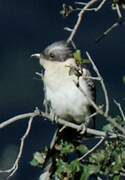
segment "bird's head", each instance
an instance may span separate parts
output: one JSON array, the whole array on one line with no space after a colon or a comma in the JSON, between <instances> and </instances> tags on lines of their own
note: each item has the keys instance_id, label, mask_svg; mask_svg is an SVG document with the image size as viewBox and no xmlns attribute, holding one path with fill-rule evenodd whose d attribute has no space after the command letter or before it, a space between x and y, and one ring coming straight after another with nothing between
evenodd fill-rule
<instances>
[{"instance_id":1,"label":"bird's head","mask_svg":"<svg viewBox=\"0 0 125 180\"><path fill-rule=\"evenodd\" d=\"M51 45L47 46L43 52L38 54L34 54L30 56L32 57L36 57L40 59L40 64L42 64L42 61L48 61L59 62L63 62L67 60L67 59L72 57L73 55L72 50L65 41L60 41L58 42L52 43Z\"/></svg>"}]
</instances>

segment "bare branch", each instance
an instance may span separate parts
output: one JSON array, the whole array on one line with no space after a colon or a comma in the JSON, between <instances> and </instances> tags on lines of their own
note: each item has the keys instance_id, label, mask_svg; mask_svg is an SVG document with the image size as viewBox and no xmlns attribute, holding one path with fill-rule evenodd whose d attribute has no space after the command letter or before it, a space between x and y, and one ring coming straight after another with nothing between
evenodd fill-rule
<instances>
[{"instance_id":1,"label":"bare branch","mask_svg":"<svg viewBox=\"0 0 125 180\"><path fill-rule=\"evenodd\" d=\"M44 119L43 120L47 118L51 121L53 121L50 116L51 115L46 115L46 113L41 111L41 112L37 110L37 111L31 113L21 114L23 115L18 115L12 118L7 120L4 122L0 124L0 129L1 129L7 126L20 120L26 118L31 118L31 117L33 118L39 116L44 117ZM77 130L78 131L82 130L81 129L81 125L79 125L66 121L62 119L58 118L57 123L58 123L64 126L69 127L70 127ZM102 132L101 134L102 131L95 130L93 131L92 129L92 132L89 128L85 128L85 131L90 134L98 135L101 135L102 136ZM104 137L105 135L105 133L103 133ZM83 124L82 127L83 129ZM96 133L97 131L97 134Z\"/></svg>"},{"instance_id":2,"label":"bare branch","mask_svg":"<svg viewBox=\"0 0 125 180\"><path fill-rule=\"evenodd\" d=\"M105 4L106 0L102 0L102 1L96 9L95 7L95 10L96 12L101 9L104 4Z\"/></svg>"},{"instance_id":3,"label":"bare branch","mask_svg":"<svg viewBox=\"0 0 125 180\"><path fill-rule=\"evenodd\" d=\"M80 10L79 8L80 11L78 15L78 18L73 28L69 30L71 30L71 33L68 39L67 38L67 43L71 42L73 39L81 23L83 16L84 15L86 11L92 11L90 10L94 11L93 10L96 12L101 9L104 4L105 4L106 0L102 0L102 2L97 6L99 7L94 8L90 8L91 6L97 2L99 1L97 0L91 0L87 3L81 2L76 2L74 3L79 4L85 6Z\"/></svg>"},{"instance_id":4,"label":"bare branch","mask_svg":"<svg viewBox=\"0 0 125 180\"><path fill-rule=\"evenodd\" d=\"M122 15L118 4L116 2L116 9L118 16L118 18L122 18Z\"/></svg>"},{"instance_id":5,"label":"bare branch","mask_svg":"<svg viewBox=\"0 0 125 180\"><path fill-rule=\"evenodd\" d=\"M101 9L104 4L105 4L106 0L102 0L102 2L95 8L90 8L86 10L91 11L95 11L96 12ZM87 3L81 2L75 2L75 4L81 5L85 5L83 6L87 5Z\"/></svg>"},{"instance_id":6,"label":"bare branch","mask_svg":"<svg viewBox=\"0 0 125 180\"><path fill-rule=\"evenodd\" d=\"M104 141L105 137L101 137L101 138L98 143L94 146L86 153L77 160L81 161L82 160L95 150L100 146L103 141Z\"/></svg>"},{"instance_id":7,"label":"bare branch","mask_svg":"<svg viewBox=\"0 0 125 180\"><path fill-rule=\"evenodd\" d=\"M98 1L99 0L92 0L90 1L84 6L80 12L79 12L77 21L73 29L73 30L70 35L68 39L67 38L67 43L71 42L73 39L79 27L82 20L84 14L88 8L92 6L92 5Z\"/></svg>"},{"instance_id":8,"label":"bare branch","mask_svg":"<svg viewBox=\"0 0 125 180\"><path fill-rule=\"evenodd\" d=\"M92 65L94 70L96 73L98 77L98 78L102 79L100 81L100 83L102 87L102 89L104 93L105 101L106 105L105 110L105 115L108 116L109 108L109 102L107 90L105 86L104 81L99 71L94 62L90 56L88 52L86 52L87 55Z\"/></svg>"},{"instance_id":9,"label":"bare branch","mask_svg":"<svg viewBox=\"0 0 125 180\"><path fill-rule=\"evenodd\" d=\"M101 107L100 109L99 106L89 97L87 95L81 87L80 86L78 87L81 92L82 92L89 102L93 107L96 111L96 114L99 114L104 115L104 113Z\"/></svg>"},{"instance_id":10,"label":"bare branch","mask_svg":"<svg viewBox=\"0 0 125 180\"><path fill-rule=\"evenodd\" d=\"M75 2L75 4L82 5L87 5L87 3L83 2Z\"/></svg>"},{"instance_id":11,"label":"bare branch","mask_svg":"<svg viewBox=\"0 0 125 180\"><path fill-rule=\"evenodd\" d=\"M33 118L40 115L40 111L37 110L31 113L29 113L18 115L5 121L1 123L0 124L0 129L1 129L17 121L27 118L33 117Z\"/></svg>"},{"instance_id":12,"label":"bare branch","mask_svg":"<svg viewBox=\"0 0 125 180\"><path fill-rule=\"evenodd\" d=\"M124 121L125 121L125 115L122 108L120 103L118 103L115 99L114 101L115 103L119 109L119 110Z\"/></svg>"},{"instance_id":13,"label":"bare branch","mask_svg":"<svg viewBox=\"0 0 125 180\"><path fill-rule=\"evenodd\" d=\"M109 33L114 29L119 26L120 23L119 22L115 22L112 26L111 24L111 27L110 27L101 35L97 38L95 42L97 43L102 40L106 35L107 37L108 32Z\"/></svg>"},{"instance_id":14,"label":"bare branch","mask_svg":"<svg viewBox=\"0 0 125 180\"><path fill-rule=\"evenodd\" d=\"M65 30L69 32L72 32L74 30L68 27L64 27L64 31Z\"/></svg>"},{"instance_id":15,"label":"bare branch","mask_svg":"<svg viewBox=\"0 0 125 180\"><path fill-rule=\"evenodd\" d=\"M86 79L90 79L98 81L101 81L101 78L97 77L87 76L83 76L85 80Z\"/></svg>"},{"instance_id":16,"label":"bare branch","mask_svg":"<svg viewBox=\"0 0 125 180\"><path fill-rule=\"evenodd\" d=\"M21 114L7 120L1 123L0 124L0 129L1 129L13 123L22 119L33 117L39 116L40 115L39 112L33 112L31 113Z\"/></svg>"},{"instance_id":17,"label":"bare branch","mask_svg":"<svg viewBox=\"0 0 125 180\"><path fill-rule=\"evenodd\" d=\"M19 152L15 161L12 167L7 170L0 170L0 173L6 173L4 172L9 173L10 173L10 174L7 179L14 175L17 170L18 170L19 162L21 158L23 151L25 140L27 137L31 129L31 127L34 116L30 117L27 128L24 134L21 139L21 144L20 145Z\"/></svg>"}]
</instances>

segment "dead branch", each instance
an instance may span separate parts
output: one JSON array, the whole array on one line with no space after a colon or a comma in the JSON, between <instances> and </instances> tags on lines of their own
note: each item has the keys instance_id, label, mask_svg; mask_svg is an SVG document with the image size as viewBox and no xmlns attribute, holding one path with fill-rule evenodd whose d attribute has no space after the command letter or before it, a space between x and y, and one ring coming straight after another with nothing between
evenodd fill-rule
<instances>
[{"instance_id":1,"label":"dead branch","mask_svg":"<svg viewBox=\"0 0 125 180\"><path fill-rule=\"evenodd\" d=\"M105 107L105 115L108 116L109 108L109 100L107 90L103 79L97 67L91 57L89 53L87 52L86 51L87 56L91 63L93 68L97 75L100 80L100 84L101 84L105 99L106 106Z\"/></svg>"},{"instance_id":2,"label":"dead branch","mask_svg":"<svg viewBox=\"0 0 125 180\"><path fill-rule=\"evenodd\" d=\"M125 115L122 108L120 103L118 103L115 99L114 101L118 108L121 114L121 116L123 120L124 122L125 120Z\"/></svg>"},{"instance_id":3,"label":"dead branch","mask_svg":"<svg viewBox=\"0 0 125 180\"><path fill-rule=\"evenodd\" d=\"M83 16L88 9L94 4L99 1L97 0L91 0L87 3L82 4L85 5L81 10L78 15L78 18L73 28L72 29L70 28L71 33L68 39L67 38L67 43L71 43L69 42L73 41L73 39L80 25L83 18ZM101 8L104 4L106 0L103 0L97 8L94 8L95 11L100 10L98 9L102 9Z\"/></svg>"},{"instance_id":4,"label":"dead branch","mask_svg":"<svg viewBox=\"0 0 125 180\"><path fill-rule=\"evenodd\" d=\"M79 158L77 159L80 161L84 159L86 157L91 153L97 149L101 144L104 140L106 138L104 137L100 137L102 138L98 141L100 142L96 142L98 143L92 147L89 151Z\"/></svg>"},{"instance_id":5,"label":"dead branch","mask_svg":"<svg viewBox=\"0 0 125 180\"><path fill-rule=\"evenodd\" d=\"M19 115L16 116L5 121L1 123L0 124L0 129L1 129L8 126L9 125L17 121L27 118L34 117L32 118L39 116L40 114L40 112L36 110L37 111L35 111L31 113L27 113Z\"/></svg>"},{"instance_id":6,"label":"dead branch","mask_svg":"<svg viewBox=\"0 0 125 180\"><path fill-rule=\"evenodd\" d=\"M17 170L18 170L19 162L21 158L23 152L24 146L25 141L31 129L31 127L34 116L31 116L29 120L27 128L23 136L22 136L20 145L18 154L16 159L12 167L6 170L0 170L0 173L10 173L8 177L7 178L7 179L14 175Z\"/></svg>"}]
</instances>

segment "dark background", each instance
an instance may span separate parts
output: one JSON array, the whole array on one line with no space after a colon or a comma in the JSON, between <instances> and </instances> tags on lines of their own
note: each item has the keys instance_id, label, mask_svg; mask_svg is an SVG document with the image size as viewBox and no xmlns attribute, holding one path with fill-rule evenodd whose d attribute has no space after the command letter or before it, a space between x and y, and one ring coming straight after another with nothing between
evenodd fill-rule
<instances>
[{"instance_id":1,"label":"dark background","mask_svg":"<svg viewBox=\"0 0 125 180\"><path fill-rule=\"evenodd\" d=\"M0 0L0 122L7 120L7 119L16 115L33 111L36 106L42 109L43 97L42 83L35 74L35 72L40 72L40 67L38 61L30 58L31 54L39 52L45 48L49 44L55 41L66 39L69 34L62 29L66 26L73 27L78 15L74 14L66 18L62 18L59 13L61 9L62 3L70 4L75 1L61 0L26 0ZM110 100L114 98L121 102L124 107L124 95L125 86L123 85L122 78L125 73L125 38L124 33L125 29L124 25L117 28L99 43L95 45L95 39L99 36L112 24L117 20L117 16L116 12L112 11L109 3L96 13L92 12L87 14L82 23L75 37L77 46L83 50L84 53L87 49L93 58L105 80L109 94ZM29 166L29 162L32 158L32 154L36 151L40 151L44 147L49 144L55 127L50 122L39 119L35 119L29 136L26 141L24 150L20 165L15 177L11 178L14 180L26 180L24 179L36 180L40 174L40 169ZM27 120L23 120L21 121L1 130L0 133L0 169L9 167L14 160L20 141L21 136L24 132L27 124L26 125ZM99 88L97 92L97 98L99 102L102 98L102 94ZM116 111L116 107L111 103L111 110ZM0 180L6 179L1 174Z\"/></svg>"}]
</instances>

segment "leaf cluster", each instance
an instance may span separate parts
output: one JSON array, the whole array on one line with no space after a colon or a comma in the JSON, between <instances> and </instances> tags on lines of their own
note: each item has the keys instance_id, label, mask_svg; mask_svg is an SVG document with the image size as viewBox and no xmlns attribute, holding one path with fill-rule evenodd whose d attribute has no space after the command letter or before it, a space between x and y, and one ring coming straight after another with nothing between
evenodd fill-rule
<instances>
[{"instance_id":1,"label":"leaf cluster","mask_svg":"<svg viewBox=\"0 0 125 180\"><path fill-rule=\"evenodd\" d=\"M90 177L98 177L98 176L102 178L107 177L110 179L116 180L120 180L121 178L121 174L124 173L125 169L125 140L118 138L114 140L110 140L106 139L102 147L89 154L90 155L80 161L79 158L85 154L91 149L87 147L88 146L82 144L76 145L73 144L62 140L55 145L55 148L58 153L57 154L55 163L56 169L53 175L54 179L55 177L61 180L63 179L68 180L73 180L77 179L82 180L89 180ZM42 167L42 163L43 164L48 151L47 148L42 152L40 153L36 152L32 161L31 160L31 165L39 167Z\"/></svg>"}]
</instances>

